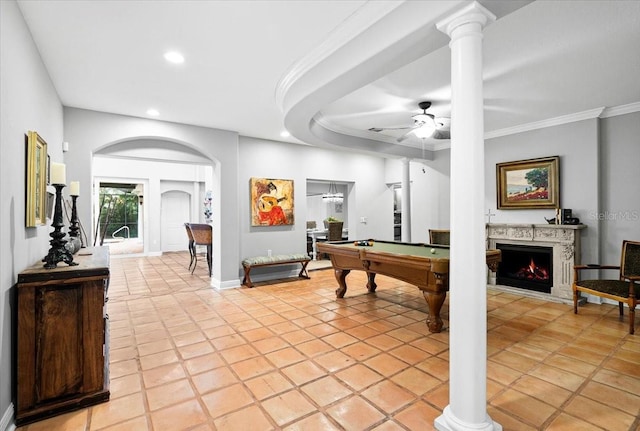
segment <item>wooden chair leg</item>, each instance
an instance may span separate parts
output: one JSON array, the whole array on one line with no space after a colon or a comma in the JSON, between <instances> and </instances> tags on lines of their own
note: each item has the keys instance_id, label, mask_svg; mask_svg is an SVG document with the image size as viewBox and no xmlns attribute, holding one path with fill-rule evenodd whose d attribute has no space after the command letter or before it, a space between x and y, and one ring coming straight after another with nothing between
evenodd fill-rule
<instances>
[{"instance_id":1,"label":"wooden chair leg","mask_svg":"<svg viewBox=\"0 0 640 431\"><path fill-rule=\"evenodd\" d=\"M197 260L198 262L197 256L197 252L195 244L194 246L194 258L193 267L191 271L192 275L193 274L197 265Z\"/></svg>"},{"instance_id":2,"label":"wooden chair leg","mask_svg":"<svg viewBox=\"0 0 640 431\"><path fill-rule=\"evenodd\" d=\"M190 254L190 263L188 269L191 269L192 264L193 266L194 258L194 252L195 245L194 247L193 241L190 241L188 245L189 250Z\"/></svg>"},{"instance_id":3,"label":"wooden chair leg","mask_svg":"<svg viewBox=\"0 0 640 431\"><path fill-rule=\"evenodd\" d=\"M630 321L629 326L629 332L632 336L634 334L635 312L637 301L635 298L631 297L630 296L628 306L629 304L629 312L630 318L629 316Z\"/></svg>"}]
</instances>

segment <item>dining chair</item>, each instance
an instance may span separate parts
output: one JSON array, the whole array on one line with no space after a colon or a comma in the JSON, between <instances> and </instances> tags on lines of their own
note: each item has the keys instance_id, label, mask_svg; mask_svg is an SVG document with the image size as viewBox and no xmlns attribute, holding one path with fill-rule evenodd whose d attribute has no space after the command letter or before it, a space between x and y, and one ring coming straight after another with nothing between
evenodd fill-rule
<instances>
[{"instance_id":1,"label":"dining chair","mask_svg":"<svg viewBox=\"0 0 640 431\"><path fill-rule=\"evenodd\" d=\"M343 228L343 222L329 222L328 225L327 237L327 241L340 241L342 240Z\"/></svg>"},{"instance_id":2,"label":"dining chair","mask_svg":"<svg viewBox=\"0 0 640 431\"><path fill-rule=\"evenodd\" d=\"M194 262L195 256L195 243L191 230L189 226L189 223L184 223L186 232L188 237L188 247L190 255L190 263L188 269L190 269Z\"/></svg>"},{"instance_id":3,"label":"dining chair","mask_svg":"<svg viewBox=\"0 0 640 431\"><path fill-rule=\"evenodd\" d=\"M195 250L196 246L200 245L202 246L206 246L206 255L209 272L209 276L211 276L212 270L212 228L209 224L189 223L189 227L194 240L194 263L191 272L193 273L196 267L198 259Z\"/></svg>"},{"instance_id":4,"label":"dining chair","mask_svg":"<svg viewBox=\"0 0 640 431\"><path fill-rule=\"evenodd\" d=\"M450 245L450 230L446 229L429 229L429 244L446 245Z\"/></svg>"}]
</instances>

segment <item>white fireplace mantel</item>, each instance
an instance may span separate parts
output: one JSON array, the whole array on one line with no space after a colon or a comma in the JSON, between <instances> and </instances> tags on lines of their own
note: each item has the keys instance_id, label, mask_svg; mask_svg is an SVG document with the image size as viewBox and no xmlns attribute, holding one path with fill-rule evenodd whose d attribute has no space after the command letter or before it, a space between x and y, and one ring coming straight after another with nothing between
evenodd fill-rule
<instances>
[{"instance_id":1,"label":"white fireplace mantel","mask_svg":"<svg viewBox=\"0 0 640 431\"><path fill-rule=\"evenodd\" d=\"M487 244L488 248L495 249L497 243L506 244L552 247L553 251L553 283L550 296L565 301L572 300L573 296L572 290L573 266L580 263L580 238L581 230L586 228L586 225L522 224L486 224L486 230ZM494 272L489 280L489 284L496 285Z\"/></svg>"}]
</instances>

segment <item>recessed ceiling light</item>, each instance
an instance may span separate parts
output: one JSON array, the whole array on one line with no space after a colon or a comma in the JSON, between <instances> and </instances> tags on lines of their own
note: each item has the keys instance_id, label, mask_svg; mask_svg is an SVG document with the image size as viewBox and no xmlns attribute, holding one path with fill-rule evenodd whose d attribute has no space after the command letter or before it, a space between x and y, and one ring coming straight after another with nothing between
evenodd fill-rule
<instances>
[{"instance_id":1,"label":"recessed ceiling light","mask_svg":"<svg viewBox=\"0 0 640 431\"><path fill-rule=\"evenodd\" d=\"M164 58L169 62L176 64L180 64L184 62L184 56L178 52L174 51L169 51L164 54Z\"/></svg>"},{"instance_id":2,"label":"recessed ceiling light","mask_svg":"<svg viewBox=\"0 0 640 431\"><path fill-rule=\"evenodd\" d=\"M282 131L280 134L281 137L286 138L291 136L289 132L285 130L286 131Z\"/></svg>"},{"instance_id":3,"label":"recessed ceiling light","mask_svg":"<svg viewBox=\"0 0 640 431\"><path fill-rule=\"evenodd\" d=\"M147 115L152 116L159 116L159 111L155 109L151 108L146 111Z\"/></svg>"}]
</instances>

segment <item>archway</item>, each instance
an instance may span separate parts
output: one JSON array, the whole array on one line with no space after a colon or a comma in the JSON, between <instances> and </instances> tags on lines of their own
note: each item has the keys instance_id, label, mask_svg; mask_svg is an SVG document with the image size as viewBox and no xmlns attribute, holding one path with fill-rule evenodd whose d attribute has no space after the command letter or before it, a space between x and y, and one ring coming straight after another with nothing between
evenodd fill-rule
<instances>
[{"instance_id":1,"label":"archway","mask_svg":"<svg viewBox=\"0 0 640 431\"><path fill-rule=\"evenodd\" d=\"M121 141L101 148L93 154L92 175L94 183L94 200L93 225L96 230L99 213L99 202L96 191L102 182L142 184L141 198L141 236L144 240L142 255L159 255L167 251L186 250L184 222L205 222L202 204L207 190L215 190L217 186L214 173L216 163L197 151L184 144L160 139L145 138ZM181 201L174 207L172 196ZM181 217L179 228L176 217ZM182 241L178 242L178 235L182 237Z\"/></svg>"}]
</instances>

